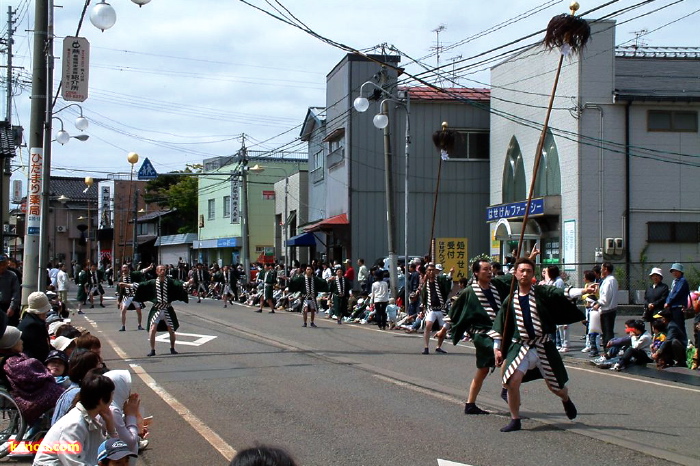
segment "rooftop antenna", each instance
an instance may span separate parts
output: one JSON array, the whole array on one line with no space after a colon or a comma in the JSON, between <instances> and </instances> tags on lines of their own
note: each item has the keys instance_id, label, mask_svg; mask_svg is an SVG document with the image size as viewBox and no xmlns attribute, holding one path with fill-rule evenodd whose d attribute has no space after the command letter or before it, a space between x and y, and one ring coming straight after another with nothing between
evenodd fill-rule
<instances>
[{"instance_id":1,"label":"rooftop antenna","mask_svg":"<svg viewBox=\"0 0 700 466\"><path fill-rule=\"evenodd\" d=\"M463 58L461 54L456 56L449 59L452 63L452 79L453 83L456 83L457 79L456 68L455 63Z\"/></svg>"},{"instance_id":2,"label":"rooftop antenna","mask_svg":"<svg viewBox=\"0 0 700 466\"><path fill-rule=\"evenodd\" d=\"M648 34L649 31L646 29L640 29L642 30L634 31L631 33L635 35L635 36L633 48L634 48L635 52L641 48L645 47L648 45L646 41L642 40L642 37Z\"/></svg>"},{"instance_id":3,"label":"rooftop antenna","mask_svg":"<svg viewBox=\"0 0 700 466\"><path fill-rule=\"evenodd\" d=\"M442 79L440 76L440 54L443 48L440 44L440 33L446 29L446 25L441 24L435 29L431 31L436 33L436 45L429 49L436 52L436 67L438 68L437 73L437 83L441 83Z\"/></svg>"}]
</instances>

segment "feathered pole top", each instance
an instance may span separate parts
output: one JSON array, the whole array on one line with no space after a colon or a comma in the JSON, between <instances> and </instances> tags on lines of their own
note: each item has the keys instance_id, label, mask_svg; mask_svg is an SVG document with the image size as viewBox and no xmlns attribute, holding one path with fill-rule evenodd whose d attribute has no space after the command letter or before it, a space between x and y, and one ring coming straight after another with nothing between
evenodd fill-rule
<instances>
[{"instance_id":1,"label":"feathered pole top","mask_svg":"<svg viewBox=\"0 0 700 466\"><path fill-rule=\"evenodd\" d=\"M556 47L560 48L563 55L568 55L569 52L574 53L578 53L583 49L590 38L591 33L589 23L584 19L574 15L579 8L579 3L574 1L570 6L571 14L564 14L558 15L552 18L547 26L546 33L543 43L546 48L551 50Z\"/></svg>"}]
</instances>

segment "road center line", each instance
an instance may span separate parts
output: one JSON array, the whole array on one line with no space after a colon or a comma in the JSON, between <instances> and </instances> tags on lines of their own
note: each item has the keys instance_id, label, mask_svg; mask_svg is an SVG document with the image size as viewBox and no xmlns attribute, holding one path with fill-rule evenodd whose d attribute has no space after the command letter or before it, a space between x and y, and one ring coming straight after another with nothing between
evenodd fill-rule
<instances>
[{"instance_id":1,"label":"road center line","mask_svg":"<svg viewBox=\"0 0 700 466\"><path fill-rule=\"evenodd\" d=\"M154 380L143 367L137 364L130 363L129 365L135 374L157 395L176 412L198 433L215 449L225 458L227 462L229 461L236 455L237 451L215 432ZM112 347L117 355L125 361L131 359L110 337L100 330L96 322L86 318L86 320L102 334L102 338Z\"/></svg>"}]
</instances>

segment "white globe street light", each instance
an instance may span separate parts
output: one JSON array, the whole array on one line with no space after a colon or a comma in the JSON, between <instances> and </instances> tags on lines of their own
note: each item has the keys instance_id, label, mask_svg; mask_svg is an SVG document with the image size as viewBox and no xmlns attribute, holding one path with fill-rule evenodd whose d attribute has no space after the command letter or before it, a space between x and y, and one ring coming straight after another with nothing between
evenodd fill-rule
<instances>
[{"instance_id":1,"label":"white globe street light","mask_svg":"<svg viewBox=\"0 0 700 466\"><path fill-rule=\"evenodd\" d=\"M132 0L132 2L140 6L141 7L146 4L150 2L150 0Z\"/></svg>"},{"instance_id":2,"label":"white globe street light","mask_svg":"<svg viewBox=\"0 0 700 466\"><path fill-rule=\"evenodd\" d=\"M116 12L110 4L103 0L95 6L90 13L90 20L94 26L103 31L112 27L116 22Z\"/></svg>"},{"instance_id":3,"label":"white globe street light","mask_svg":"<svg viewBox=\"0 0 700 466\"><path fill-rule=\"evenodd\" d=\"M389 121L387 115L383 113L381 113L374 116L373 121L374 126L379 129L383 129L387 127Z\"/></svg>"},{"instance_id":4,"label":"white globe street light","mask_svg":"<svg viewBox=\"0 0 700 466\"><path fill-rule=\"evenodd\" d=\"M81 116L75 120L75 126L78 130L83 131L87 129L89 125L89 122L85 117Z\"/></svg>"},{"instance_id":5,"label":"white globe street light","mask_svg":"<svg viewBox=\"0 0 700 466\"><path fill-rule=\"evenodd\" d=\"M66 131L62 129L56 133L56 141L61 144L63 145L70 141L70 134Z\"/></svg>"},{"instance_id":6,"label":"white globe street light","mask_svg":"<svg viewBox=\"0 0 700 466\"><path fill-rule=\"evenodd\" d=\"M369 107L369 102L367 98L360 96L355 99L353 105L355 109L359 112L365 112Z\"/></svg>"}]
</instances>

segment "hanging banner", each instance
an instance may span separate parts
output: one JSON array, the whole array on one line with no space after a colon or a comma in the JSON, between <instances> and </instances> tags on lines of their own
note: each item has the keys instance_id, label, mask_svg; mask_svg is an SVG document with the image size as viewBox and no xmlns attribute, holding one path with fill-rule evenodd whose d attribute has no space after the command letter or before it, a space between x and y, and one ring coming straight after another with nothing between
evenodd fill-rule
<instances>
[{"instance_id":1,"label":"hanging banner","mask_svg":"<svg viewBox=\"0 0 700 466\"><path fill-rule=\"evenodd\" d=\"M37 236L40 234L41 222L42 187L43 181L43 148L30 148L29 171L29 177L27 197L26 218L26 234L32 236Z\"/></svg>"},{"instance_id":2,"label":"hanging banner","mask_svg":"<svg viewBox=\"0 0 700 466\"><path fill-rule=\"evenodd\" d=\"M240 222L239 185L239 181L238 176L234 175L231 181L230 206L230 224L236 224Z\"/></svg>"},{"instance_id":3,"label":"hanging banner","mask_svg":"<svg viewBox=\"0 0 700 466\"><path fill-rule=\"evenodd\" d=\"M64 100L81 102L85 101L88 97L89 59L89 42L83 37L66 36L63 42L62 55L62 96Z\"/></svg>"}]
</instances>

